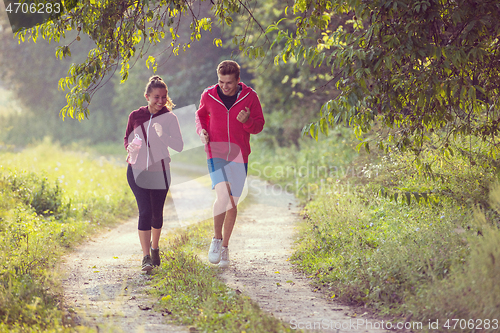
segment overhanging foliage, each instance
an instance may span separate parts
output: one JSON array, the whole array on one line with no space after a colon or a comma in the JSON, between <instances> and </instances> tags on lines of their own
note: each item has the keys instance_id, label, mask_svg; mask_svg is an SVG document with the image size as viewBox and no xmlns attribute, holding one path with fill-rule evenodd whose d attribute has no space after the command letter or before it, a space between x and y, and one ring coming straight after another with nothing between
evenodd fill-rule
<instances>
[{"instance_id":1,"label":"overhanging foliage","mask_svg":"<svg viewBox=\"0 0 500 333\"><path fill-rule=\"evenodd\" d=\"M256 15L258 2L238 0L214 1L119 1L84 0L58 19L17 34L21 40L42 38L60 40L69 30L76 30L77 36L73 42L56 50L61 58L71 54L71 44L80 40L80 34L87 34L97 46L89 52L86 62L72 66L66 78L61 79L59 87L71 89L67 96L67 104L60 113L81 119L88 113L87 105L107 74L120 68L121 79L126 81L130 64L142 57L147 58L146 64L155 68L157 59L148 54L148 47L166 39L174 55L200 38L203 31L210 31L216 19L220 25L231 25L235 16L245 13L258 29L242 29L232 33L233 41L251 59L266 56L266 48L278 53L275 64L291 61L314 68L327 68L331 76L330 85L337 89L319 111L319 120L304 127L303 133L317 138L319 132L328 133L328 128L344 122L352 126L367 151L374 140L381 149L412 149L418 153L424 147L430 132L444 131L442 150L448 149L446 143L450 138L472 135L487 141L495 152L500 125L498 110L499 85L500 9L499 1L447 0L378 0L372 1L350 0L295 0L289 8L286 3L276 2L276 10L284 13L277 23L262 27ZM177 34L181 19L191 20L191 35L184 40ZM212 18L197 10L202 4L210 6ZM374 128L377 135L375 139L366 137ZM222 45L222 40L216 39L213 44ZM254 37L263 32L264 38Z\"/></svg>"},{"instance_id":2,"label":"overhanging foliage","mask_svg":"<svg viewBox=\"0 0 500 333\"><path fill-rule=\"evenodd\" d=\"M279 30L277 41L286 44L282 52L277 56L277 60L295 58L314 66L329 66L335 78L332 82L341 91L340 95L324 104L320 112L320 119L304 128L304 132L316 137L319 131L327 133L329 127L341 122L348 122L360 137L371 130L374 124L378 124L378 143L383 148L385 143L391 143L400 148L412 148L418 151L427 139L427 133L437 130L446 130L445 142L450 136L475 135L496 145L500 119L498 115L500 43L500 3L496 1L448 0L426 0L326 1L296 0L292 9L296 16L297 29L293 32ZM314 47L304 47L305 40L310 39L311 27L323 35ZM349 19L335 30L331 30L330 21L336 15L348 15ZM364 141L365 148L369 149L369 141ZM270 28L275 30L281 28L278 24Z\"/></svg>"},{"instance_id":3,"label":"overhanging foliage","mask_svg":"<svg viewBox=\"0 0 500 333\"><path fill-rule=\"evenodd\" d=\"M204 1L164 0L158 1L140 0L124 0L120 1L108 0L86 0L68 4L63 1L64 7L69 9L59 17L32 28L19 31L16 35L20 41L31 40L36 41L41 37L46 40L60 42L69 31L76 31L76 35L70 43L57 48L56 55L60 59L71 56L72 44L79 42L84 34L96 44L90 51L85 62L71 66L66 77L59 81L59 88L70 90L66 96L67 104L61 111L61 117L69 116L82 119L89 113L88 106L96 90L107 82L102 82L108 73L113 73L119 69L122 81L127 80L129 67L140 58L146 58L146 66L156 69L157 65L156 58L148 54L149 46L158 44L165 39L170 40L165 49L177 54L182 49L189 48L191 42L201 39L202 32L211 30L213 22L212 18L201 15L201 6L209 3ZM242 1L218 1L212 4L212 13L221 25L232 23L231 14L247 10ZM180 36L178 32L182 19L190 20L191 36ZM213 42L219 46L222 42L218 39Z\"/></svg>"}]
</instances>

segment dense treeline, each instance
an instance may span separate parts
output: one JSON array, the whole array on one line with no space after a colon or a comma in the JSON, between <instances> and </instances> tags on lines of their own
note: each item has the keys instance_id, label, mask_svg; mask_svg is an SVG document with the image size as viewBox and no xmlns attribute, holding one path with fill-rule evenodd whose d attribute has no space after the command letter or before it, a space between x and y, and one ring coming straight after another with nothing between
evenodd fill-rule
<instances>
[{"instance_id":1,"label":"dense treeline","mask_svg":"<svg viewBox=\"0 0 500 333\"><path fill-rule=\"evenodd\" d=\"M44 41L24 43L19 44L13 37L7 22L3 22L0 38L4 46L0 52L0 75L4 88L12 92L20 102L23 111L2 116L0 141L21 145L49 136L62 143L81 142L92 144L107 142L117 142L121 140L129 112L145 103L143 95L144 84L153 73L153 67L145 67L145 59L134 58L126 83L120 83L121 77L117 72L104 78L105 85L96 92L89 107L89 114L81 121L66 116L63 123L59 112L65 104L65 95L68 91L57 89L59 80L66 75L71 64L82 62L87 56L86 52L92 45L92 41L84 37L72 46L71 57L59 61L55 56L56 47L64 44L65 40L49 44ZM204 33L202 38L175 56L167 49L166 41L150 47L149 52L155 56L158 65L156 73L165 79L177 109L194 104L198 106L200 93L208 86L216 83L216 66L223 59L233 58L242 65L242 81L252 86L258 93L266 112L267 126L260 138L270 144L287 145L298 142L303 124L314 119L318 109L335 91L325 83L331 78L326 69L317 69L292 62L275 67L273 63L274 54L270 52L264 59L243 59L231 41L231 34L245 29L246 16L235 16L232 32L215 29ZM261 5L256 7L255 12L266 25L280 19L284 14L284 10L277 10L272 2L261 1ZM184 124L193 121L194 115L181 113ZM218 47L212 42L216 38L221 38L223 45ZM188 33L189 25L181 25L184 33ZM66 40L74 39L74 32L70 32ZM257 34L258 27L252 27L248 35L252 30ZM207 6L204 13L209 15Z\"/></svg>"},{"instance_id":2,"label":"dense treeline","mask_svg":"<svg viewBox=\"0 0 500 333\"><path fill-rule=\"evenodd\" d=\"M106 84L98 90L89 107L90 114L80 122L67 116L62 123L59 112L65 104L66 91L56 90L60 78L65 76L71 64L82 62L93 43L89 38L82 38L72 46L72 57L61 60L55 59L55 50L58 45L62 45L66 42L48 44L44 42L17 44L8 28L4 28L0 38L5 46L0 53L0 74L6 89L13 90L22 103L23 111L21 115L11 115L2 122L3 131L0 135L0 141L24 144L48 135L61 142L84 141L90 144L121 140L128 113L144 103L143 93L144 83L153 73L153 69L145 67L145 59L134 58L126 83L120 84L121 77L117 72L104 78ZM151 46L149 52L156 57L158 67L156 73L165 78L170 90L170 94L178 108L199 103L199 97L204 88L216 82L215 66L223 59L234 58L242 65L242 80L253 87L258 93L266 113L266 128L260 138L272 145L277 144L283 146L298 142L302 128L308 122L314 120L321 105L337 94L335 87L327 84L332 78L328 69L301 65L294 60L274 66L275 51L269 52L261 59L251 59L241 56L241 51L233 45L231 37L235 34L259 36L259 26L247 27L247 16L235 14L232 28L221 31L215 27L210 32L204 32L202 38L176 56L171 53L166 42ZM271 24L285 16L285 9L277 9L276 2L260 1L253 11L262 24ZM185 122L192 121L192 114L181 114ZM186 35L189 31L189 24L184 24L181 29ZM221 37L222 46L216 46L212 41ZM14 62L9 61L17 54L25 55ZM338 18L332 25L338 26L343 19ZM74 38L70 31L66 40ZM29 98L25 98L26 91L31 91ZM210 15L207 6L204 14Z\"/></svg>"}]
</instances>

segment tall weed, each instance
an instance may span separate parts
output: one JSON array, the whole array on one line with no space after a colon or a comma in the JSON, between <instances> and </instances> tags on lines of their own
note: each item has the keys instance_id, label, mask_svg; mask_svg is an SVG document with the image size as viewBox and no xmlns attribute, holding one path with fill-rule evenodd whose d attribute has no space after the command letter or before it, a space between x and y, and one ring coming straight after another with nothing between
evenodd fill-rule
<instances>
[{"instance_id":1,"label":"tall weed","mask_svg":"<svg viewBox=\"0 0 500 333\"><path fill-rule=\"evenodd\" d=\"M35 211L38 214L47 216L61 214L63 209L62 196L62 190L57 181L50 183L46 176L40 176L33 172L29 173L25 171L19 173L14 170L8 174L5 174L2 182L6 185L10 187L10 191L25 204L31 206Z\"/></svg>"},{"instance_id":2,"label":"tall weed","mask_svg":"<svg viewBox=\"0 0 500 333\"><path fill-rule=\"evenodd\" d=\"M310 138L302 138L299 142L299 146L281 147L276 143L271 147L267 144L256 140L252 144L253 153L249 156L249 174L256 176L274 183L284 191L294 194L302 203L330 192L333 183L337 180L344 177L350 173L358 172L348 166L358 154L354 151L355 141L353 133L347 128L337 128L327 137L321 136L318 141Z\"/></svg>"},{"instance_id":3,"label":"tall weed","mask_svg":"<svg viewBox=\"0 0 500 333\"><path fill-rule=\"evenodd\" d=\"M392 316L405 316L425 323L423 327L428 329L427 321L438 320L442 324L437 331L448 332L453 330L453 325L443 326L447 319L457 319L471 326L469 319L483 319L482 328L489 332L498 329L493 320L500 317L500 303L497 283L500 241L498 228L500 221L500 200L488 198L490 187L498 178L496 162L482 142L473 139L459 140L447 147L433 147L430 141L425 152L419 154L395 152L387 154L347 154L336 149L351 149L355 144L346 137L343 146L333 138L324 139L316 144L312 141L296 150L281 148L265 153L257 166L257 174L279 184L296 183L296 188L307 190L295 192L305 204L300 232L292 259L294 264L316 281L317 286L332 298L351 303L364 304ZM332 164L333 159L321 159L320 156L352 156L344 159L350 165ZM318 177L310 177L312 168L302 167L308 165L323 166L324 174ZM477 330L477 324L473 329L456 326L461 332ZM287 174L281 171L285 165L293 171ZM475 206L482 214L472 214ZM489 320L486 328L484 320Z\"/></svg>"},{"instance_id":4,"label":"tall weed","mask_svg":"<svg viewBox=\"0 0 500 333\"><path fill-rule=\"evenodd\" d=\"M498 332L500 328L500 287L498 280L500 273L500 230L489 222L484 211L476 209L472 222L480 232L467 235L467 241L471 249L465 264L457 265L452 265L449 278L436 281L428 289L423 290L409 302L408 310L416 318L422 319L424 318L441 323L442 331L453 332ZM500 214L500 187L497 186L490 195L490 204Z\"/></svg>"},{"instance_id":5,"label":"tall weed","mask_svg":"<svg viewBox=\"0 0 500 333\"><path fill-rule=\"evenodd\" d=\"M59 145L46 141L20 152L0 152L0 332L60 332L71 331L61 310L59 290L56 273L60 256L70 247L98 230L100 225L109 225L133 213L133 199L125 179L125 168L102 157L96 157L88 153L80 153L65 151Z\"/></svg>"}]
</instances>

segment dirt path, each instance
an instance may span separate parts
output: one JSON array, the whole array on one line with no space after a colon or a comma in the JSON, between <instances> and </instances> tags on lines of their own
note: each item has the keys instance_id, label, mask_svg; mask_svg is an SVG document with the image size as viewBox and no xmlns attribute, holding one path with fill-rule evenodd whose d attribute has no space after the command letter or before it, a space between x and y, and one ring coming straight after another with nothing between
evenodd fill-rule
<instances>
[{"instance_id":1,"label":"dirt path","mask_svg":"<svg viewBox=\"0 0 500 333\"><path fill-rule=\"evenodd\" d=\"M71 254L65 258L65 269L67 273L67 277L63 282L65 301L71 312L75 313L74 317L76 322L95 328L99 332L151 332L155 333L172 332L189 332L189 328L170 324L167 319L150 307L155 302L146 293L146 283L151 277L142 273L140 269L142 254L137 232L137 218L132 218L119 226L104 233L79 247ZM178 218L175 214L170 214L176 211L172 200L168 199L165 208L164 224L163 233L168 233L177 228L187 226L190 222L197 220L197 214L208 214L202 210L196 211L190 215L185 213ZM190 211L187 205L192 196L206 190L207 187L190 183L181 194L178 187L172 189L172 194L179 198L175 205L182 212ZM177 180L189 181L189 179L176 175ZM209 206L209 201L205 199L204 204Z\"/></svg>"},{"instance_id":2,"label":"dirt path","mask_svg":"<svg viewBox=\"0 0 500 333\"><path fill-rule=\"evenodd\" d=\"M293 196L282 191L280 186L275 187L258 179L252 178L248 181L251 204L249 208L240 213L230 244L231 266L221 276L230 287L241 291L257 301L261 308L280 319L292 328L315 328L314 331L335 332L385 332L380 329L368 329L372 327L380 327L380 323L368 317L365 311L346 306L342 306L331 300L326 299L320 292L314 292L309 283L309 279L296 272L288 260L291 255L296 224L299 218L297 204Z\"/></svg>"},{"instance_id":3,"label":"dirt path","mask_svg":"<svg viewBox=\"0 0 500 333\"><path fill-rule=\"evenodd\" d=\"M366 329L380 327L380 322L372 319L368 325L366 315L355 309L339 305L311 289L308 279L293 271L288 259L291 254L295 224L298 220L298 207L293 197L257 179L249 179L248 186L250 203L241 211L230 244L231 267L221 273L221 278L231 287L248 295L266 311L281 319L292 328L321 328L317 331L332 332L385 332L381 329ZM63 286L68 306L74 311L76 320L106 332L189 332L189 328L172 325L166 318L148 307L154 302L145 293L145 283L149 277L139 271L141 256L135 218L84 244L66 259L66 267L68 274ZM206 218L210 215L210 208L214 198L205 178L200 178L195 181L172 187L172 195L175 199L176 216L169 215L165 216L164 233ZM170 201L165 211L173 211L174 204ZM188 181L178 175L172 176L179 181ZM193 201L198 204L195 210L192 206Z\"/></svg>"}]
</instances>

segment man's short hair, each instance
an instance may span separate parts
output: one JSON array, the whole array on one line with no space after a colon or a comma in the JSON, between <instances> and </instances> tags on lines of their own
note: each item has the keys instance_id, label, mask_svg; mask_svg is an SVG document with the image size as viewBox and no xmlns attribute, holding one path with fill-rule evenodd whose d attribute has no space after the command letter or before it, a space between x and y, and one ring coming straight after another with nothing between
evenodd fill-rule
<instances>
[{"instance_id":1,"label":"man's short hair","mask_svg":"<svg viewBox=\"0 0 500 333\"><path fill-rule=\"evenodd\" d=\"M220 75L228 75L233 74L235 75L235 79L239 79L240 77L240 67L238 63L234 61L230 60L225 60L220 63L217 68L217 73Z\"/></svg>"}]
</instances>

